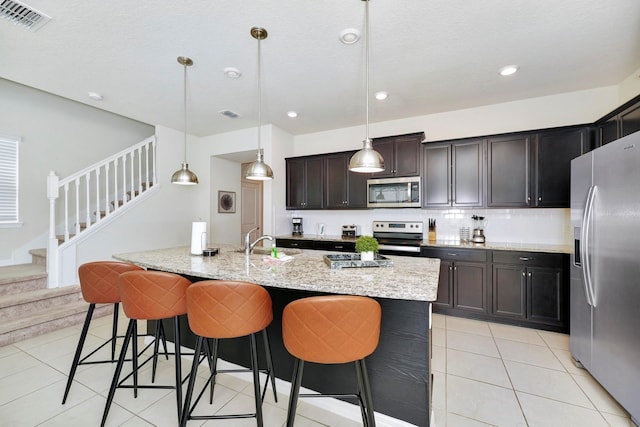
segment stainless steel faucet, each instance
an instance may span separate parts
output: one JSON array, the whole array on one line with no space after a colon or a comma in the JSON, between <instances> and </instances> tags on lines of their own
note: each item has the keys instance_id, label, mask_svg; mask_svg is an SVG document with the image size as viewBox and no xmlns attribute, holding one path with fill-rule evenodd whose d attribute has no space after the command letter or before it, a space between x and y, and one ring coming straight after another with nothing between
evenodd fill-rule
<instances>
[{"instance_id":1,"label":"stainless steel faucet","mask_svg":"<svg viewBox=\"0 0 640 427\"><path fill-rule=\"evenodd\" d=\"M253 250L258 243L263 240L269 240L273 241L274 239L272 236L268 235L263 235L259 237L252 243L250 243L250 236L253 231L258 230L259 230L259 227L255 227L247 232L245 236L245 255L250 255Z\"/></svg>"}]
</instances>

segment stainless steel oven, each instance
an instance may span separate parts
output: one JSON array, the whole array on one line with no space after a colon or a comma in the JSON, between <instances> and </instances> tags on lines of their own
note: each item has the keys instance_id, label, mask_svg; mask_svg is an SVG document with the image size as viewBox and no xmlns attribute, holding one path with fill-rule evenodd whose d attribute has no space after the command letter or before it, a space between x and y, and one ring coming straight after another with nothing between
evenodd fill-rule
<instances>
[{"instance_id":1,"label":"stainless steel oven","mask_svg":"<svg viewBox=\"0 0 640 427\"><path fill-rule=\"evenodd\" d=\"M373 221L373 236L378 240L379 246L379 252L382 254L420 256L420 246L423 239L423 222L419 221Z\"/></svg>"},{"instance_id":2,"label":"stainless steel oven","mask_svg":"<svg viewBox=\"0 0 640 427\"><path fill-rule=\"evenodd\" d=\"M413 177L367 179L367 207L389 208L408 207L421 207L420 176Z\"/></svg>"}]
</instances>

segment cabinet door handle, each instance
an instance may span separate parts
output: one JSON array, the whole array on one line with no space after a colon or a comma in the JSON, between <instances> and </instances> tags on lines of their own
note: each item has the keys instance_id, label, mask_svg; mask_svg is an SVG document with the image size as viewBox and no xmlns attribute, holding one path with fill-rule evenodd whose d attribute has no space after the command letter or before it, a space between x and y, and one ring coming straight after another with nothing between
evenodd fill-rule
<instances>
[{"instance_id":1,"label":"cabinet door handle","mask_svg":"<svg viewBox=\"0 0 640 427\"><path fill-rule=\"evenodd\" d=\"M343 246L341 245L337 245L333 247L336 249L343 249Z\"/></svg>"},{"instance_id":2,"label":"cabinet door handle","mask_svg":"<svg viewBox=\"0 0 640 427\"><path fill-rule=\"evenodd\" d=\"M522 261L529 261L529 258L527 257L520 257L519 259Z\"/></svg>"},{"instance_id":3,"label":"cabinet door handle","mask_svg":"<svg viewBox=\"0 0 640 427\"><path fill-rule=\"evenodd\" d=\"M542 197L540 197L539 196L538 201L542 201Z\"/></svg>"},{"instance_id":4,"label":"cabinet door handle","mask_svg":"<svg viewBox=\"0 0 640 427\"><path fill-rule=\"evenodd\" d=\"M532 275L531 271L530 273L529 271L528 276L531 277Z\"/></svg>"},{"instance_id":5,"label":"cabinet door handle","mask_svg":"<svg viewBox=\"0 0 640 427\"><path fill-rule=\"evenodd\" d=\"M297 247L298 245L298 243L291 243L289 244L293 247Z\"/></svg>"},{"instance_id":6,"label":"cabinet door handle","mask_svg":"<svg viewBox=\"0 0 640 427\"><path fill-rule=\"evenodd\" d=\"M452 270L452 266L449 266L449 270L451 271Z\"/></svg>"},{"instance_id":7,"label":"cabinet door handle","mask_svg":"<svg viewBox=\"0 0 640 427\"><path fill-rule=\"evenodd\" d=\"M454 257L459 255L456 253L447 253L448 256L451 256Z\"/></svg>"},{"instance_id":8,"label":"cabinet door handle","mask_svg":"<svg viewBox=\"0 0 640 427\"><path fill-rule=\"evenodd\" d=\"M527 275L526 274L525 271L522 271L522 275L523 277Z\"/></svg>"}]
</instances>

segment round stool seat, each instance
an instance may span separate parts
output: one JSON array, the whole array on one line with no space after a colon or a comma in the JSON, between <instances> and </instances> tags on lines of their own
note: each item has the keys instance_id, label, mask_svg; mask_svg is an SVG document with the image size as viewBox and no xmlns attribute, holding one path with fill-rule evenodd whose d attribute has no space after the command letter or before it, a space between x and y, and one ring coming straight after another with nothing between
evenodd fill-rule
<instances>
[{"instance_id":1,"label":"round stool seat","mask_svg":"<svg viewBox=\"0 0 640 427\"><path fill-rule=\"evenodd\" d=\"M187 291L187 300L188 320L190 328L196 335L209 338L232 338L244 336L261 331L267 327L273 319L272 308L272 303L269 293L262 287L254 283L238 281L211 280L198 282L191 285Z\"/></svg>"},{"instance_id":2,"label":"round stool seat","mask_svg":"<svg viewBox=\"0 0 640 427\"><path fill-rule=\"evenodd\" d=\"M368 297L341 295L303 298L289 303L285 308L283 314L283 341L288 351L297 358L311 362L329 364L345 363L362 359L371 354L378 345L380 330L381 308L378 302Z\"/></svg>"},{"instance_id":3,"label":"round stool seat","mask_svg":"<svg viewBox=\"0 0 640 427\"><path fill-rule=\"evenodd\" d=\"M125 314L131 319L142 320L158 320L186 314L187 310L186 299L186 292L191 283L188 279L176 274L156 271L132 271L120 275L119 282L119 292Z\"/></svg>"},{"instance_id":4,"label":"round stool seat","mask_svg":"<svg viewBox=\"0 0 640 427\"><path fill-rule=\"evenodd\" d=\"M129 263L113 261L97 261L83 264L78 268L78 274L83 297L86 302L99 304L110 303L117 303L121 301L118 286L118 279L121 274L130 271L143 271L143 268Z\"/></svg>"}]
</instances>

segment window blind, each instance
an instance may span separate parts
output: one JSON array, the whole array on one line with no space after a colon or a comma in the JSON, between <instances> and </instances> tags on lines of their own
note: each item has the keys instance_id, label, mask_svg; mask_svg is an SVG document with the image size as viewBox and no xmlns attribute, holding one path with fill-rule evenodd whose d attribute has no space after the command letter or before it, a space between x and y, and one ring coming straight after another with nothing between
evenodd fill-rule
<instances>
[{"instance_id":1,"label":"window blind","mask_svg":"<svg viewBox=\"0 0 640 427\"><path fill-rule=\"evenodd\" d=\"M18 223L18 170L19 148L19 138L12 137L8 137L0 135L0 223Z\"/></svg>"}]
</instances>

